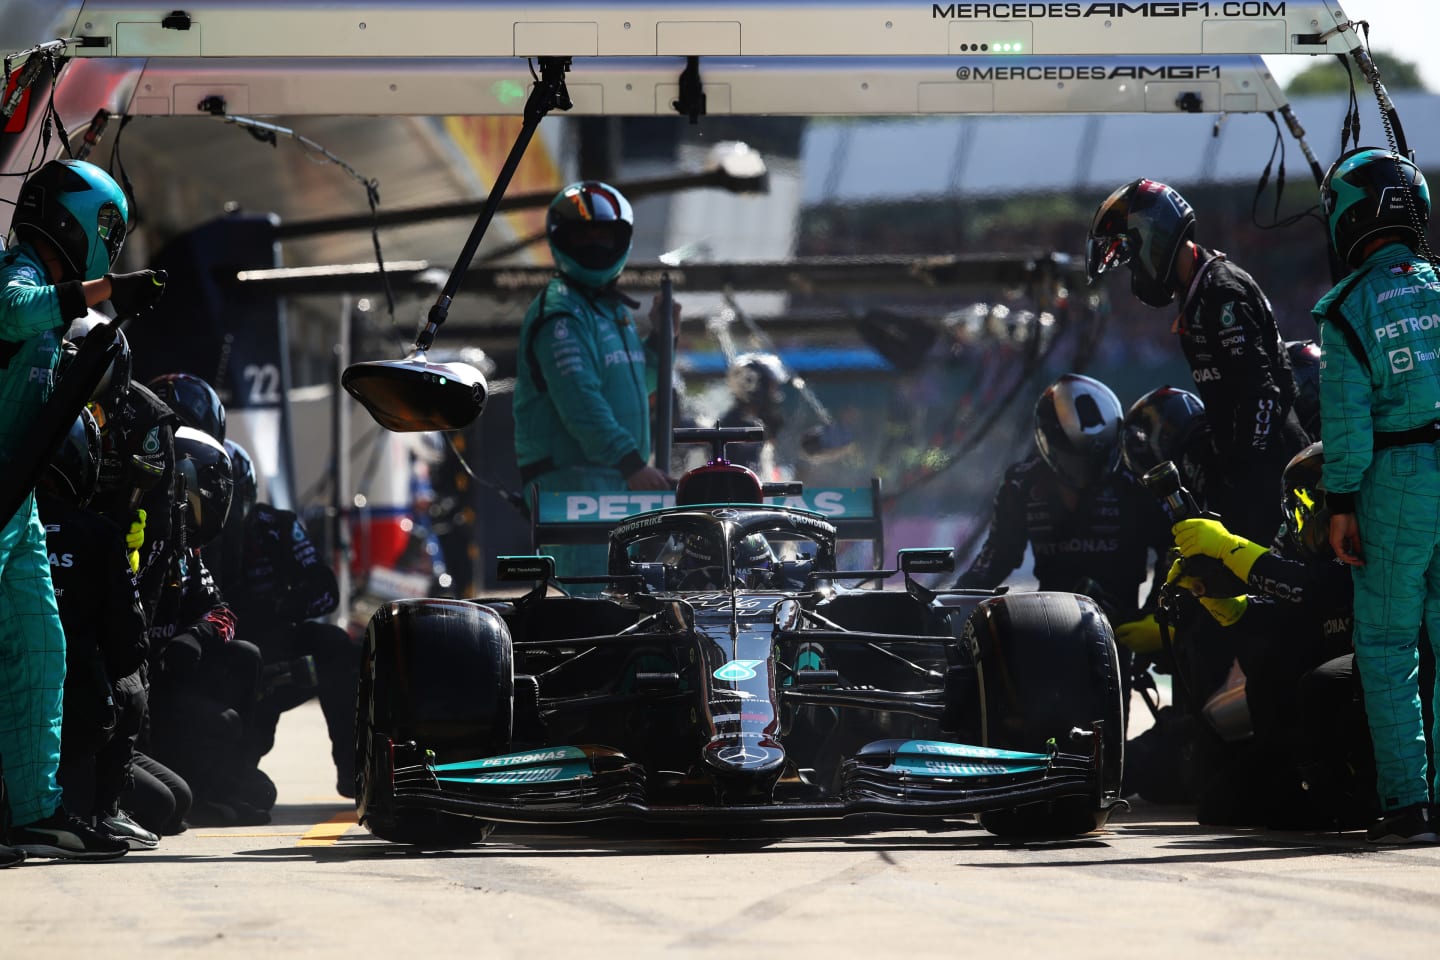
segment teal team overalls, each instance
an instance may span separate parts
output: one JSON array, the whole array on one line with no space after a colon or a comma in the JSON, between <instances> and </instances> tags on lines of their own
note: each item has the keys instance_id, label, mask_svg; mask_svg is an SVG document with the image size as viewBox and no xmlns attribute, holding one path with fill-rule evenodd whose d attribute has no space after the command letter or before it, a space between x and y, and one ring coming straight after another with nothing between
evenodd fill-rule
<instances>
[{"instance_id":1,"label":"teal team overalls","mask_svg":"<svg viewBox=\"0 0 1440 960\"><path fill-rule=\"evenodd\" d=\"M51 581L45 537L32 491L0 532L0 749L13 823L24 825L50 815L60 803L61 793L55 778L60 753L61 709L65 672L65 643ZM12 468L27 429L50 394L65 326L57 294L33 248L23 243L0 254L0 463Z\"/></svg>"},{"instance_id":2,"label":"teal team overalls","mask_svg":"<svg viewBox=\"0 0 1440 960\"><path fill-rule=\"evenodd\" d=\"M522 325L514 406L516 456L533 510L535 489L554 491L626 491L626 476L647 463L651 452L650 399L655 374L626 305L611 291L593 291L574 286L558 275L529 309ZM606 567L606 548L602 546L547 547L545 551L555 557L558 575L603 575Z\"/></svg>"},{"instance_id":3,"label":"teal team overalls","mask_svg":"<svg viewBox=\"0 0 1440 960\"><path fill-rule=\"evenodd\" d=\"M1430 426L1440 420L1440 286L1434 266L1396 242L1378 250L1316 305L1313 312L1320 326L1322 350L1320 393L1326 500L1336 512L1346 513L1351 501L1359 525L1363 566L1351 567L1355 588L1353 640L1376 757L1379 796L1384 812L1431 800L1418 681L1418 642L1422 623L1427 626L1432 647L1440 644L1440 458L1439 431Z\"/></svg>"}]
</instances>

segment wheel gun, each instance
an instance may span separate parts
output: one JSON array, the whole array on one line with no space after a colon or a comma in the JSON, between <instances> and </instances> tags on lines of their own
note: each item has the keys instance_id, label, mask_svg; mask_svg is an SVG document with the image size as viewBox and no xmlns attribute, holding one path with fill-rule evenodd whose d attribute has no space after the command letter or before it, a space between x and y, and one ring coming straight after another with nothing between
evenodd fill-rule
<instances>
[{"instance_id":1,"label":"wheel gun","mask_svg":"<svg viewBox=\"0 0 1440 960\"><path fill-rule=\"evenodd\" d=\"M163 465L152 462L138 455L131 455L126 467L125 478L132 486L128 504L132 513L138 510L145 494L157 485L163 474Z\"/></svg>"},{"instance_id":2,"label":"wheel gun","mask_svg":"<svg viewBox=\"0 0 1440 960\"><path fill-rule=\"evenodd\" d=\"M1178 468L1173 461L1167 460L1148 470L1141 478L1142 485L1160 501L1172 525L1182 520L1197 518L1221 519L1216 515L1201 510L1190 491L1183 485ZM1219 560L1212 557L1198 555L1181 559L1183 576L1196 578L1202 584L1204 595L1227 597L1247 593L1247 586Z\"/></svg>"}]
</instances>

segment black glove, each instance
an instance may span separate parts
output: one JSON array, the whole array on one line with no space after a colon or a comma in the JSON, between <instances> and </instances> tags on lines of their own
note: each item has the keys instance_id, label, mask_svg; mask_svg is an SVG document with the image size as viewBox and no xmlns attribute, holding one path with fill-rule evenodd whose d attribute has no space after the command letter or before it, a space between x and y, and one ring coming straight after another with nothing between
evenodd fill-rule
<instances>
[{"instance_id":1,"label":"black glove","mask_svg":"<svg viewBox=\"0 0 1440 960\"><path fill-rule=\"evenodd\" d=\"M133 316L143 310L153 307L164 292L167 276L165 271L144 270L125 274L106 274L111 286L110 301L119 316Z\"/></svg>"}]
</instances>

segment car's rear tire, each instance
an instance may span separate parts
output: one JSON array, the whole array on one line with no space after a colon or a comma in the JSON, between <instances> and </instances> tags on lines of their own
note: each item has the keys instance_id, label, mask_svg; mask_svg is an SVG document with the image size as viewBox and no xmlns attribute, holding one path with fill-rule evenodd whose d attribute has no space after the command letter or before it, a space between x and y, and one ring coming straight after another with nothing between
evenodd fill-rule
<instances>
[{"instance_id":1,"label":"car's rear tire","mask_svg":"<svg viewBox=\"0 0 1440 960\"><path fill-rule=\"evenodd\" d=\"M990 832L1003 837L1065 837L1085 834L1103 825L1119 792L1123 767L1124 729L1123 691L1119 661L1111 626L1097 605L1087 597L1057 591L1005 594L982 602L967 621L965 639L975 657L984 746L1045 753L1049 739L1064 737L1073 727L1088 731L1096 721L1102 722L1103 767L1101 796L1077 796L982 813L981 824Z\"/></svg>"},{"instance_id":2,"label":"car's rear tire","mask_svg":"<svg viewBox=\"0 0 1440 960\"><path fill-rule=\"evenodd\" d=\"M374 614L367 629L358 688L356 733L357 811L360 822L379 838L399 843L456 846L484 839L493 829L494 823L441 812L399 810L394 802L393 781L388 744L414 742L421 751L432 750L439 759L465 759L507 753L512 744L514 687L512 643L508 628L497 614L480 604L448 600L404 600L384 605Z\"/></svg>"}]
</instances>

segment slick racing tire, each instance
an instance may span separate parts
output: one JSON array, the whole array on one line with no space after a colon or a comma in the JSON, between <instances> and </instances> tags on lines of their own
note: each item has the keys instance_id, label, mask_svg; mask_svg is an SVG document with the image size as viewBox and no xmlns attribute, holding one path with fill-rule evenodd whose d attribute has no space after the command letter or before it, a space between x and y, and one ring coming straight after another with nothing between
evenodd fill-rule
<instances>
[{"instance_id":1,"label":"slick racing tire","mask_svg":"<svg viewBox=\"0 0 1440 960\"><path fill-rule=\"evenodd\" d=\"M982 813L980 824L992 833L1006 837L1066 837L1084 834L1104 825L1111 803L1118 798L1123 768L1124 728L1123 691L1119 661L1111 626L1097 605L1085 596L1055 592L1013 593L983 601L972 614L965 632L976 662L985 746L1043 753L1052 737L1072 753L1080 749L1061 740L1073 727L1088 731L1097 720L1102 722L1103 768L1101 772L1101 796L1074 796Z\"/></svg>"},{"instance_id":2,"label":"slick racing tire","mask_svg":"<svg viewBox=\"0 0 1440 960\"><path fill-rule=\"evenodd\" d=\"M356 798L358 819L377 837L394 842L436 846L456 846L485 839L495 825L487 821L435 811L402 809L395 801L391 745L415 744L412 754L418 758L432 750L440 762L508 753L512 743L514 690L512 638L500 616L482 605L456 600L405 600L386 604L373 615L366 633L357 701L356 742Z\"/></svg>"}]
</instances>

